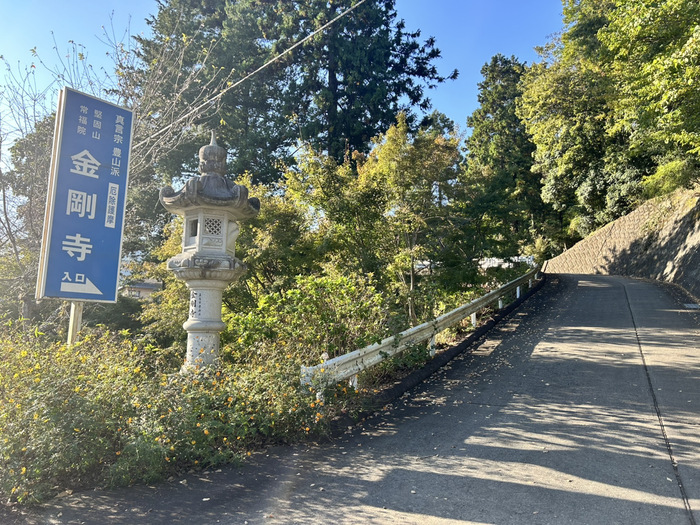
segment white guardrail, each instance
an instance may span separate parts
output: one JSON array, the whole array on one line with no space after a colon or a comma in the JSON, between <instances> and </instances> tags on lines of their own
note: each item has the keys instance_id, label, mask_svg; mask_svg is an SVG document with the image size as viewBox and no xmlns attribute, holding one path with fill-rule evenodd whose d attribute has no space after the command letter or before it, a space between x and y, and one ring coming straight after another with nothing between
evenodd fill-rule
<instances>
[{"instance_id":1,"label":"white guardrail","mask_svg":"<svg viewBox=\"0 0 700 525\"><path fill-rule=\"evenodd\" d=\"M504 307L503 298L515 291L516 298L520 298L523 286L526 282L530 289L533 285L533 281L539 277L539 268L535 268L524 275L485 295L469 303L442 315L433 320L411 328L405 331L363 348L310 367L301 366L301 384L310 384L315 381L325 384L352 378L362 371L377 364L387 358L400 352L413 345L432 339L435 335L470 316L472 323L476 324L476 312L497 302L499 310Z\"/></svg>"}]
</instances>

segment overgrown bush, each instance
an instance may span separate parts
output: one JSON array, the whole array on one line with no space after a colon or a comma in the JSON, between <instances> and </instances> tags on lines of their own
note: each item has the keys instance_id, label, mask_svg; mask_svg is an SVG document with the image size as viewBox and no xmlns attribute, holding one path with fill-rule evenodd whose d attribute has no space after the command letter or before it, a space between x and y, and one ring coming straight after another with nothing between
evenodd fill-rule
<instances>
[{"instance_id":1,"label":"overgrown bush","mask_svg":"<svg viewBox=\"0 0 700 525\"><path fill-rule=\"evenodd\" d=\"M385 307L383 297L375 290L370 277L355 275L326 275L322 276L297 276L294 287L288 290L266 294L259 299L257 308L245 313L229 312L223 317L228 326L225 336L224 357L231 362L263 364L273 362L293 362L297 365L313 365L380 340L388 334L388 311Z\"/></svg>"},{"instance_id":2,"label":"overgrown bush","mask_svg":"<svg viewBox=\"0 0 700 525\"><path fill-rule=\"evenodd\" d=\"M327 419L327 408L317 401L314 391L300 386L298 365L292 360L252 366L224 363L216 370L180 374L179 359L168 359L167 352L142 343L134 344L127 333L116 334L99 329L82 334L82 341L71 347L49 340L38 332L31 333L7 322L0 330L0 493L5 499L24 503L44 500L63 490L99 486L114 486L153 481L185 469L210 466L228 462L266 441L291 441L322 429Z\"/></svg>"},{"instance_id":3,"label":"overgrown bush","mask_svg":"<svg viewBox=\"0 0 700 525\"><path fill-rule=\"evenodd\" d=\"M319 276L297 276L294 288L260 296L257 307L244 313L227 312L220 364L209 369L180 372L184 350L181 345L163 348L148 342L148 337L135 338L127 331L111 332L102 326L84 329L79 342L70 347L20 322L0 323L0 497L19 503L41 502L64 490L101 486L107 487L152 482L182 471L233 462L252 449L265 444L290 442L328 430L328 423L338 412L361 407L362 396L345 384L333 385L318 396L314 388L300 384L300 366L310 366L375 342L400 330L391 330L390 310L369 276L329 273ZM418 345L360 375L359 392L370 392L423 364L430 357L424 345ZM432 308L439 314L471 299L478 291L470 288L455 296L435 294ZM512 273L522 274L522 269L494 270L488 284L510 280Z\"/></svg>"}]
</instances>

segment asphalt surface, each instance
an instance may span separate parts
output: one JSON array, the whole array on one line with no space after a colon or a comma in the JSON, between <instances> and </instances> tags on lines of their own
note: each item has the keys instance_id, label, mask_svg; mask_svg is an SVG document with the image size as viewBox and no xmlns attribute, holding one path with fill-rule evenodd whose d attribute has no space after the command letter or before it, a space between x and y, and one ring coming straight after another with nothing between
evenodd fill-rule
<instances>
[{"instance_id":1,"label":"asphalt surface","mask_svg":"<svg viewBox=\"0 0 700 525\"><path fill-rule=\"evenodd\" d=\"M189 475L165 484L112 491L91 491L59 498L23 516L13 515L17 523L86 524L465 524L700 524L700 311L687 306L695 300L668 286L616 277L550 275L544 287L492 330L487 339L473 346L372 417L323 444L275 448L254 456L242 467Z\"/></svg>"}]
</instances>

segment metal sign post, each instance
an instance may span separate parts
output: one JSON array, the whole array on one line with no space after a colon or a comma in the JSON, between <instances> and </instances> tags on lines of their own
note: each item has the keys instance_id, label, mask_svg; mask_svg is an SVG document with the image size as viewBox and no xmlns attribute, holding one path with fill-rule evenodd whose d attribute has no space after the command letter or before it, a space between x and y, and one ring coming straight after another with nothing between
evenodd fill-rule
<instances>
[{"instance_id":1,"label":"metal sign post","mask_svg":"<svg viewBox=\"0 0 700 525\"><path fill-rule=\"evenodd\" d=\"M83 301L116 302L118 285L133 117L132 111L65 87L60 94L57 114L36 294L36 298L52 297L73 301L71 325L75 335L79 329Z\"/></svg>"}]
</instances>

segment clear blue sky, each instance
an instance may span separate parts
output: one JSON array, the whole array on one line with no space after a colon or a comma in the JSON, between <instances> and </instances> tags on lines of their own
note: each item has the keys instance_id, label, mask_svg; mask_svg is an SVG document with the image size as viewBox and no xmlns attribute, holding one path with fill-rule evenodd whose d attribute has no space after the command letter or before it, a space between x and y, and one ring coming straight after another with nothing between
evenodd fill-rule
<instances>
[{"instance_id":1,"label":"clear blue sky","mask_svg":"<svg viewBox=\"0 0 700 525\"><path fill-rule=\"evenodd\" d=\"M466 129L466 119L477 107L477 83L481 81L480 69L494 54L513 55L530 64L538 59L533 47L546 44L550 35L561 30L561 0L396 0L398 16L406 21L407 30L421 29L423 37L434 36L443 58L437 63L442 73L449 74L455 67L460 73L459 79L441 85L430 93L434 108L446 114L462 128ZM88 52L88 60L96 66L103 58L107 48L98 39L103 33L102 26L109 27L112 12L115 32L120 36L129 25L132 34L147 32L146 17L157 12L156 0L72 0L66 3L53 0L0 0L0 53L12 64L31 65L33 58L29 50L35 47L43 60L54 60L52 32L60 50L65 54L69 39L84 45Z\"/></svg>"}]
</instances>

